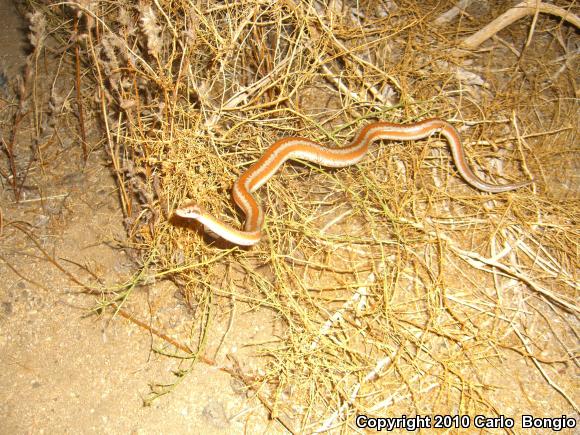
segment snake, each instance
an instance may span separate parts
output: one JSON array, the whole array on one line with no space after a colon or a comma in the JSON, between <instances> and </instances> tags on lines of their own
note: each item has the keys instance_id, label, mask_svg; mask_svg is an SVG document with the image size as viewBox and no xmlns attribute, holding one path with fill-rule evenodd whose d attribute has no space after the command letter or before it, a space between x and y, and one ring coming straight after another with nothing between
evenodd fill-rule
<instances>
[{"instance_id":1,"label":"snake","mask_svg":"<svg viewBox=\"0 0 580 435\"><path fill-rule=\"evenodd\" d=\"M220 237L235 245L248 246L257 244L262 237L262 229L264 221L264 211L252 194L268 181L287 160L308 161L328 168L341 168L357 164L364 158L373 142L380 140L403 141L413 141L423 139L439 132L448 142L454 163L461 177L470 185L484 192L497 193L511 191L530 184L534 181L527 181L504 184L491 184L478 177L468 165L460 134L451 124L441 119L432 118L412 123L402 124L380 121L369 124L363 127L348 146L340 148L329 148L304 137L287 137L278 140L270 146L258 160L254 163L234 182L231 196L247 218L243 230L237 229L215 217L195 201L188 202L176 209L175 214L182 218L195 220L202 224L208 233L215 237Z\"/></svg>"}]
</instances>

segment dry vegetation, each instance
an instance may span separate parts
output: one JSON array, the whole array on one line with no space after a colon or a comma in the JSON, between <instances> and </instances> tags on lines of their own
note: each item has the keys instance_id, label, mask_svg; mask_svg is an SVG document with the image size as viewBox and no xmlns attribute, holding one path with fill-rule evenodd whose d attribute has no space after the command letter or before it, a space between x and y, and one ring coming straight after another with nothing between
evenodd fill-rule
<instances>
[{"instance_id":1,"label":"dry vegetation","mask_svg":"<svg viewBox=\"0 0 580 435\"><path fill-rule=\"evenodd\" d=\"M154 330L188 359L222 366L256 392L273 417L293 431L309 431L352 426L355 415L450 414L518 415L523 412L501 388L502 376L513 375L509 364L522 359L530 372L540 374L553 403L548 416L578 411L573 374L577 374L578 318L578 104L579 41L575 2L555 2L570 17L539 9L493 36L474 51L461 48L462 42L506 10L504 2L475 2L454 15L451 2L341 1L140 2L87 1L32 4L31 24L34 47L20 93L21 107L12 106L15 130L34 89L33 72L44 55L57 56L62 64L58 74L69 74L76 82L66 95L52 94L50 108L38 118L36 158L50 160L55 114L69 123L87 149L105 147L117 179L129 243L140 262L134 280L116 289L103 289L103 308L131 318L131 293L141 285L163 278L177 282L193 312L188 345L169 338L161 323ZM533 186L514 192L492 195L469 188L456 174L445 142L435 137L415 143L382 143L358 166L332 171L309 164L287 164L259 193L267 215L264 241L250 250L211 240L201 229L172 218L172 211L190 197L236 226L244 223L229 197L232 183L276 138L299 134L336 147L347 142L358 128L373 120L410 122L428 117L446 118L460 130L472 165L482 178L498 183L534 179ZM231 361L214 362L205 356L215 310L236 305L239 313L258 310L277 332L266 343L249 343L247 349L261 367L250 373ZM2 173L18 197L23 172L11 139L5 137ZM85 132L95 118L104 134L101 142L88 145ZM48 33L61 43L47 52L42 42Z\"/></svg>"}]
</instances>

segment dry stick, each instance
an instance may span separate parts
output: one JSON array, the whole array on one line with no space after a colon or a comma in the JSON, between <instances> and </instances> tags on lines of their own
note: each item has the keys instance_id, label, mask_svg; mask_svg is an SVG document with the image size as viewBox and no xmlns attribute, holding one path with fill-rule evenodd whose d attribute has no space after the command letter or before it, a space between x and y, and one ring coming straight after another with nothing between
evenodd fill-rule
<instances>
[{"instance_id":1,"label":"dry stick","mask_svg":"<svg viewBox=\"0 0 580 435\"><path fill-rule=\"evenodd\" d=\"M440 26L448 23L454 19L458 15L464 11L474 0L460 0L458 3L446 12L442 14L436 19L434 20L434 24Z\"/></svg>"},{"instance_id":2,"label":"dry stick","mask_svg":"<svg viewBox=\"0 0 580 435\"><path fill-rule=\"evenodd\" d=\"M540 0L536 0L535 10L533 16L532 22L529 30L527 39L522 50L522 55L527 48L531 43L536 26L540 11L539 9L541 2ZM522 57L521 55L520 58Z\"/></svg>"},{"instance_id":3,"label":"dry stick","mask_svg":"<svg viewBox=\"0 0 580 435\"><path fill-rule=\"evenodd\" d=\"M194 351L187 346L182 344L163 333L154 328L142 321L136 318L135 316L119 306L119 305L113 302L112 305L115 309L115 312L119 313L123 317L145 330L167 342L172 345L176 348L188 354L194 354ZM196 358L205 363L209 365L216 366L216 363L202 355L198 354Z\"/></svg>"},{"instance_id":4,"label":"dry stick","mask_svg":"<svg viewBox=\"0 0 580 435\"><path fill-rule=\"evenodd\" d=\"M13 123L8 142L2 139L9 160L10 170L12 173L12 186L16 202L19 202L21 189L24 184L26 176L26 171L20 187L18 185L18 175L15 161L14 148L17 133L19 125L28 112L24 112L24 102L27 97L27 86L29 85L30 75L30 55L28 59L25 71L18 94L19 94L19 104L16 112L13 118ZM29 168L33 160L31 157L29 164Z\"/></svg>"},{"instance_id":5,"label":"dry stick","mask_svg":"<svg viewBox=\"0 0 580 435\"><path fill-rule=\"evenodd\" d=\"M580 29L580 18L566 10L555 5L532 1L525 1L510 9L480 30L473 35L467 38L462 42L461 47L468 49L474 49L491 37L514 22L528 15L534 15L539 12L557 16L570 23Z\"/></svg>"},{"instance_id":6,"label":"dry stick","mask_svg":"<svg viewBox=\"0 0 580 435\"><path fill-rule=\"evenodd\" d=\"M50 293L50 290L42 284L30 278L28 273L22 273L5 258L4 256L0 255L0 260L2 260L7 267L16 275L23 280L43 290L48 293Z\"/></svg>"},{"instance_id":7,"label":"dry stick","mask_svg":"<svg viewBox=\"0 0 580 435\"><path fill-rule=\"evenodd\" d=\"M76 40L75 43L75 78L76 98L78 113L79 126L81 138L83 155L84 160L86 161L88 157L87 148L86 133L84 121L84 114L81 97L80 82L80 57L79 46L78 23L78 17L76 14L74 18L73 31Z\"/></svg>"},{"instance_id":8,"label":"dry stick","mask_svg":"<svg viewBox=\"0 0 580 435\"><path fill-rule=\"evenodd\" d=\"M132 216L131 203L130 197L126 190L122 170L121 171L118 155L116 155L115 148L111 135L107 113L107 107L103 90L104 86L104 82L100 68L98 58L95 52L92 37L92 32L88 31L88 42L96 71L96 77L100 86L99 90L99 94L101 106L101 110L103 117L103 121L105 125L105 133L107 136L107 142L111 155L111 161L115 170L115 175L117 179L119 188L119 195L122 205L122 207L127 216Z\"/></svg>"},{"instance_id":9,"label":"dry stick","mask_svg":"<svg viewBox=\"0 0 580 435\"><path fill-rule=\"evenodd\" d=\"M21 119L19 116L20 110L14 115L13 127L11 132L9 141L7 143L3 138L2 140L6 153L8 157L10 168L12 175L12 186L16 202L19 202L20 196L20 191L17 185L17 173L13 148L17 127Z\"/></svg>"}]
</instances>

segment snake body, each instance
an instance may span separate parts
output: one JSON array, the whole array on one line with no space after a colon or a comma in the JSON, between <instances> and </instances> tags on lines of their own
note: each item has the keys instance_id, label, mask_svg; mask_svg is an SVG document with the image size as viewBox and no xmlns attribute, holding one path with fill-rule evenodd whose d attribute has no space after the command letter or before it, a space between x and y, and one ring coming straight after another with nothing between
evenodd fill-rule
<instances>
[{"instance_id":1,"label":"snake body","mask_svg":"<svg viewBox=\"0 0 580 435\"><path fill-rule=\"evenodd\" d=\"M448 142L455 165L459 173L468 184L482 191L494 193L509 191L528 185L532 181L527 181L501 185L491 184L479 178L468 165L459 133L451 124L439 119L427 119L416 123L400 124L385 122L377 122L364 126L348 146L341 148L328 148L303 137L289 137L278 140L268 148L264 154L242 174L233 186L232 195L235 202L246 215L245 230L238 230L216 218L195 202L188 202L174 212L182 218L197 220L211 232L237 245L249 246L258 243L262 235L261 229L264 221L264 211L252 194L270 179L287 160L296 160L309 161L326 167L339 168L356 164L364 158L371 144L378 140L392 140L407 141L423 139L437 132L444 136Z\"/></svg>"}]
</instances>

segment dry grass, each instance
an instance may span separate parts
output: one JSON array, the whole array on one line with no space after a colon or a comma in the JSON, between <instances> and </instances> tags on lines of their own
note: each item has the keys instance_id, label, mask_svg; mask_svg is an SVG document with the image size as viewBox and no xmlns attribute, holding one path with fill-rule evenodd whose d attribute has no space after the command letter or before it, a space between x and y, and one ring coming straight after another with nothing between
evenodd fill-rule
<instances>
[{"instance_id":1,"label":"dry grass","mask_svg":"<svg viewBox=\"0 0 580 435\"><path fill-rule=\"evenodd\" d=\"M573 384L557 373L558 364L574 364L577 343L578 193L578 39L572 26L539 14L530 44L520 53L530 28L527 20L515 23L477 53L457 50L462 40L504 10L474 10L437 26L434 21L452 6L433 2L354 2L246 1L230 3L160 2L150 3L82 1L33 6L46 15L49 28L64 40L80 41L85 110L99 111L131 241L144 260L138 278L116 296L125 303L133 287L147 277L170 278L178 284L196 313L190 347L199 355L206 353L205 338L216 305L233 303L264 312L265 320L283 324L283 333L250 348L260 359L261 371L240 376L258 390L273 416L294 430L311 431L352 426L355 415L450 414L506 414L490 395L491 384L483 374L515 353L532 364L569 408L578 411ZM331 171L308 164L288 164L258 193L267 212L264 241L250 250L230 247L170 218L173 210L190 197L236 225L242 224L228 194L235 179L277 138L299 134L336 147L346 143L358 128L375 119L406 122L434 116L449 120L460 129L472 164L483 178L500 182L535 178L534 188L494 195L478 192L464 184L454 171L446 145L435 137L416 143L382 143L359 166ZM74 44L63 54L74 73ZM73 35L75 14L80 18L77 35Z\"/></svg>"}]
</instances>

